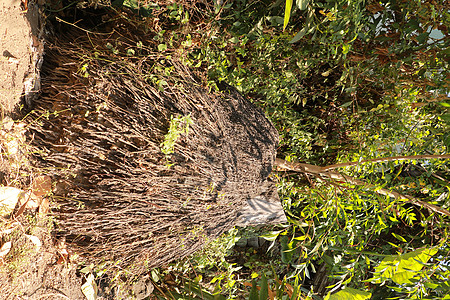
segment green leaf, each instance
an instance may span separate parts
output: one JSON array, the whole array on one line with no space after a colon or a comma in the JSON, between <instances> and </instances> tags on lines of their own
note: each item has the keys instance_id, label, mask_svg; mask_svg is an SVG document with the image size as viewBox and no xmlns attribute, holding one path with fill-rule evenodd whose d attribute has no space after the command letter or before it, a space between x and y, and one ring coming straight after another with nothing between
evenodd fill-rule
<instances>
[{"instance_id":1,"label":"green leaf","mask_svg":"<svg viewBox=\"0 0 450 300\"><path fill-rule=\"evenodd\" d=\"M344 45L343 43L342 50L343 54L347 54L348 53L350 48L349 44L345 43Z\"/></svg>"},{"instance_id":2,"label":"green leaf","mask_svg":"<svg viewBox=\"0 0 450 300\"><path fill-rule=\"evenodd\" d=\"M386 257L375 269L375 275L372 279L372 283L381 283L388 279L390 279L398 284L412 283L411 279L423 268L423 264L427 262L433 255L437 253L437 249L433 248L422 248L411 252L400 255L394 255Z\"/></svg>"},{"instance_id":3,"label":"green leaf","mask_svg":"<svg viewBox=\"0 0 450 300\"><path fill-rule=\"evenodd\" d=\"M305 27L301 29L294 37L291 41L288 42L290 43L295 43L299 41L307 32L308 29Z\"/></svg>"},{"instance_id":4,"label":"green leaf","mask_svg":"<svg viewBox=\"0 0 450 300\"><path fill-rule=\"evenodd\" d=\"M394 233L392 233L393 236L399 240L403 242L407 242L406 239L405 239L401 236Z\"/></svg>"},{"instance_id":5,"label":"green leaf","mask_svg":"<svg viewBox=\"0 0 450 300\"><path fill-rule=\"evenodd\" d=\"M429 33L427 32L423 32L425 33L420 34L416 37L417 41L421 44L424 44L428 39Z\"/></svg>"},{"instance_id":6,"label":"green leaf","mask_svg":"<svg viewBox=\"0 0 450 300\"><path fill-rule=\"evenodd\" d=\"M249 295L249 300L259 300L257 289L256 282L253 278L252 283L252 288Z\"/></svg>"},{"instance_id":7,"label":"green leaf","mask_svg":"<svg viewBox=\"0 0 450 300\"><path fill-rule=\"evenodd\" d=\"M302 37L314 30L313 21L312 23L314 16L314 10L311 9L308 13L308 15L305 21L304 26L294 37L289 43L295 43L299 41Z\"/></svg>"},{"instance_id":8,"label":"green leaf","mask_svg":"<svg viewBox=\"0 0 450 300\"><path fill-rule=\"evenodd\" d=\"M324 299L333 300L363 300L370 299L372 295L372 293L364 291L353 289L348 287L336 293L331 295L327 295Z\"/></svg>"},{"instance_id":9,"label":"green leaf","mask_svg":"<svg viewBox=\"0 0 450 300\"><path fill-rule=\"evenodd\" d=\"M305 10L306 9L308 4L309 4L309 0L296 0L297 7L301 10Z\"/></svg>"},{"instance_id":10,"label":"green leaf","mask_svg":"<svg viewBox=\"0 0 450 300\"><path fill-rule=\"evenodd\" d=\"M150 16L152 11L147 5L142 5L142 1L136 0L115 0L110 4L115 7L123 7L121 6L127 7L137 12L144 17L146 17Z\"/></svg>"},{"instance_id":11,"label":"green leaf","mask_svg":"<svg viewBox=\"0 0 450 300\"><path fill-rule=\"evenodd\" d=\"M289 240L288 236L284 235L280 237L281 251L281 258L284 263L290 263L292 259L293 254L290 250L292 249L289 244Z\"/></svg>"},{"instance_id":12,"label":"green leaf","mask_svg":"<svg viewBox=\"0 0 450 300\"><path fill-rule=\"evenodd\" d=\"M449 152L450 150L450 133L448 133L445 137L444 135L443 141Z\"/></svg>"},{"instance_id":13,"label":"green leaf","mask_svg":"<svg viewBox=\"0 0 450 300\"><path fill-rule=\"evenodd\" d=\"M294 0L286 0L285 13L284 18L284 22L283 31L286 28L289 21L292 7L293 1Z\"/></svg>"},{"instance_id":14,"label":"green leaf","mask_svg":"<svg viewBox=\"0 0 450 300\"><path fill-rule=\"evenodd\" d=\"M439 287L439 285L435 283L431 282L424 282L424 285L429 288L431 289L435 289Z\"/></svg>"},{"instance_id":15,"label":"green leaf","mask_svg":"<svg viewBox=\"0 0 450 300\"><path fill-rule=\"evenodd\" d=\"M450 124L450 114L445 114L439 117L441 118L441 119L448 124Z\"/></svg>"},{"instance_id":16,"label":"green leaf","mask_svg":"<svg viewBox=\"0 0 450 300\"><path fill-rule=\"evenodd\" d=\"M264 272L262 275L261 282L261 286L259 298L261 300L267 300L268 298L268 284L267 277L266 279Z\"/></svg>"},{"instance_id":17,"label":"green leaf","mask_svg":"<svg viewBox=\"0 0 450 300\"><path fill-rule=\"evenodd\" d=\"M347 102L341 105L340 107L343 108L347 107L351 105L352 105L353 101L348 101L350 102Z\"/></svg>"},{"instance_id":18,"label":"green leaf","mask_svg":"<svg viewBox=\"0 0 450 300\"><path fill-rule=\"evenodd\" d=\"M115 0L111 2L111 5L116 7L120 7L123 6L124 0Z\"/></svg>"},{"instance_id":19,"label":"green leaf","mask_svg":"<svg viewBox=\"0 0 450 300\"><path fill-rule=\"evenodd\" d=\"M332 266L334 265L334 261L333 258L325 254L322 257L323 260L327 265Z\"/></svg>"},{"instance_id":20,"label":"green leaf","mask_svg":"<svg viewBox=\"0 0 450 300\"><path fill-rule=\"evenodd\" d=\"M166 50L167 50L167 45L165 44L160 44L158 45L158 49L161 53L162 52Z\"/></svg>"},{"instance_id":21,"label":"green leaf","mask_svg":"<svg viewBox=\"0 0 450 300\"><path fill-rule=\"evenodd\" d=\"M218 294L214 295L204 288L203 288L198 284L194 281L189 281L183 288L186 293L193 293L202 299L209 300L225 300L226 298L222 295ZM182 299L186 299L183 295Z\"/></svg>"},{"instance_id":22,"label":"green leaf","mask_svg":"<svg viewBox=\"0 0 450 300\"><path fill-rule=\"evenodd\" d=\"M307 267L304 268L304 273L307 278L310 279L311 279L309 271Z\"/></svg>"},{"instance_id":23,"label":"green leaf","mask_svg":"<svg viewBox=\"0 0 450 300\"><path fill-rule=\"evenodd\" d=\"M293 300L295 300L299 298L298 296L300 288L300 286L298 284L298 277L296 277L295 282L295 284L292 295L290 299Z\"/></svg>"},{"instance_id":24,"label":"green leaf","mask_svg":"<svg viewBox=\"0 0 450 300\"><path fill-rule=\"evenodd\" d=\"M282 231L273 231L267 234L259 236L263 238L266 240L271 241L277 240L276 239Z\"/></svg>"}]
</instances>

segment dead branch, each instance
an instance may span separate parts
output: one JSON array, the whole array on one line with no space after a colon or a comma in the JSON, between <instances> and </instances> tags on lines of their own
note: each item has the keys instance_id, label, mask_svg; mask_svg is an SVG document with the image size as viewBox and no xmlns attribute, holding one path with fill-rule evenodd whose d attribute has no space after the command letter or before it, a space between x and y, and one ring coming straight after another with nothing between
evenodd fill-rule
<instances>
[{"instance_id":1,"label":"dead branch","mask_svg":"<svg viewBox=\"0 0 450 300\"><path fill-rule=\"evenodd\" d=\"M389 157L370 159L357 162L349 162L336 164L323 167L321 167L322 172L323 171L328 171L333 169L345 167L358 165L369 162L374 163L390 161L403 160L407 160L428 159L450 159L450 155L413 155L411 156L399 156Z\"/></svg>"},{"instance_id":2,"label":"dead branch","mask_svg":"<svg viewBox=\"0 0 450 300\"><path fill-rule=\"evenodd\" d=\"M439 213L450 217L450 212L447 210L438 206L418 199L408 195L404 195L400 193L386 189L377 189L375 185L371 184L359 179L357 179L351 176L332 171L328 171L323 168L319 166L312 165L303 163L296 163L288 162L284 160L276 158L275 165L281 168L299 172L306 173L331 179L345 182L352 185L362 186L367 189L371 189L376 193L400 200L405 200L415 205L429 209L430 211Z\"/></svg>"}]
</instances>

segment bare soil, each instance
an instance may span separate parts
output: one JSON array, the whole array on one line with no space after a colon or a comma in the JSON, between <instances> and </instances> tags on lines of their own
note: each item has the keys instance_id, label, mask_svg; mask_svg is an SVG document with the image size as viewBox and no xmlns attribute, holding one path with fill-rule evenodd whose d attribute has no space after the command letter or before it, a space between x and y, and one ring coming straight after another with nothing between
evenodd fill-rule
<instances>
[{"instance_id":1,"label":"bare soil","mask_svg":"<svg viewBox=\"0 0 450 300\"><path fill-rule=\"evenodd\" d=\"M43 52L43 44L39 37L39 29L40 25L37 7L25 8L20 0L1 0L0 5L0 147L0 186L13 186L26 190L32 189L33 176L29 174L26 155L22 145L23 124L12 120L9 116L16 110L20 108L21 101L30 99L39 89L39 69ZM20 212L21 208L17 207L12 216L0 216L0 248L10 241L12 246L8 253L0 256L0 299L86 299L81 290L82 278L76 271L76 265L64 261L63 248L57 248L50 233L48 217L44 216L38 217L39 207Z\"/></svg>"},{"instance_id":2,"label":"bare soil","mask_svg":"<svg viewBox=\"0 0 450 300\"><path fill-rule=\"evenodd\" d=\"M4 241L12 241L12 248L10 252L4 259L3 264L0 268L0 289L1 299L85 299L81 290L82 278L77 276L76 265L68 263L62 259L61 250L55 247L52 238L46 225L47 221L41 219L37 225L31 224L26 220L32 219L32 213L30 211L27 217L21 216L13 224L13 231L9 234L1 234ZM42 244L40 247L33 243L29 236L37 237Z\"/></svg>"},{"instance_id":3,"label":"bare soil","mask_svg":"<svg viewBox=\"0 0 450 300\"><path fill-rule=\"evenodd\" d=\"M0 101L2 116L6 113L11 112L19 102L24 89L23 81L28 74L32 55L30 47L31 33L31 29L24 12L20 7L20 0L3 0L0 6L0 62Z\"/></svg>"}]
</instances>

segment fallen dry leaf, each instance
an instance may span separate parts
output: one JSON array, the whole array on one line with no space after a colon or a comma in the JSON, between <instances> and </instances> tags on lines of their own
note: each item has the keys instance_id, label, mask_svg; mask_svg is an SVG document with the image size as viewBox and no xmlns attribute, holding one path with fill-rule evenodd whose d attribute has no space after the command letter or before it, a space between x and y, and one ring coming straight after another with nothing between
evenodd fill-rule
<instances>
[{"instance_id":1,"label":"fallen dry leaf","mask_svg":"<svg viewBox=\"0 0 450 300\"><path fill-rule=\"evenodd\" d=\"M65 249L62 250L57 252L60 254L60 255L58 259L57 264L62 264L68 262L69 262L69 254L67 250Z\"/></svg>"},{"instance_id":2,"label":"fallen dry leaf","mask_svg":"<svg viewBox=\"0 0 450 300\"><path fill-rule=\"evenodd\" d=\"M58 242L57 240L56 246L55 244L58 254L59 252L59 257L57 263L58 264L60 264L65 263L69 261L69 254L64 241L63 240L59 240Z\"/></svg>"},{"instance_id":3,"label":"fallen dry leaf","mask_svg":"<svg viewBox=\"0 0 450 300\"><path fill-rule=\"evenodd\" d=\"M98 289L96 284L94 275L92 273L88 275L87 280L81 287L83 293L86 297L89 300L95 300L97 297L97 293Z\"/></svg>"},{"instance_id":4,"label":"fallen dry leaf","mask_svg":"<svg viewBox=\"0 0 450 300\"><path fill-rule=\"evenodd\" d=\"M23 206L24 204L26 209L37 208L39 205L41 201L41 198L37 196L33 193L30 190L23 195L25 196L20 199L20 205Z\"/></svg>"},{"instance_id":5,"label":"fallen dry leaf","mask_svg":"<svg viewBox=\"0 0 450 300\"><path fill-rule=\"evenodd\" d=\"M39 238L35 236L31 235L28 235L26 234L24 235L32 241L36 248L36 251L39 251L40 247L41 249L42 244Z\"/></svg>"},{"instance_id":6,"label":"fallen dry leaf","mask_svg":"<svg viewBox=\"0 0 450 300\"><path fill-rule=\"evenodd\" d=\"M20 199L24 197L25 193L23 190L17 188L11 187L0 187L0 211L5 214L11 214L14 209L16 205L19 200Z\"/></svg>"},{"instance_id":7,"label":"fallen dry leaf","mask_svg":"<svg viewBox=\"0 0 450 300\"><path fill-rule=\"evenodd\" d=\"M39 206L39 213L42 214L46 214L49 210L49 202L47 198L43 198Z\"/></svg>"},{"instance_id":8,"label":"fallen dry leaf","mask_svg":"<svg viewBox=\"0 0 450 300\"><path fill-rule=\"evenodd\" d=\"M35 196L31 191L29 191L21 198L20 199L20 207L15 216L16 217L22 214L26 208L27 209L35 208L39 207L39 204L41 200L40 198Z\"/></svg>"},{"instance_id":9,"label":"fallen dry leaf","mask_svg":"<svg viewBox=\"0 0 450 300\"><path fill-rule=\"evenodd\" d=\"M18 222L12 222L14 223L10 223L5 226L5 227L9 227L9 228L1 230L0 233L1 234L9 234L21 224Z\"/></svg>"},{"instance_id":10,"label":"fallen dry leaf","mask_svg":"<svg viewBox=\"0 0 450 300\"><path fill-rule=\"evenodd\" d=\"M39 197L45 196L49 193L51 192L52 186L51 180L50 176L39 176L34 179L32 186L32 190L35 195Z\"/></svg>"},{"instance_id":11,"label":"fallen dry leaf","mask_svg":"<svg viewBox=\"0 0 450 300\"><path fill-rule=\"evenodd\" d=\"M1 258L7 255L11 249L12 246L12 242L7 242L5 243L4 243L0 249L0 258Z\"/></svg>"}]
</instances>

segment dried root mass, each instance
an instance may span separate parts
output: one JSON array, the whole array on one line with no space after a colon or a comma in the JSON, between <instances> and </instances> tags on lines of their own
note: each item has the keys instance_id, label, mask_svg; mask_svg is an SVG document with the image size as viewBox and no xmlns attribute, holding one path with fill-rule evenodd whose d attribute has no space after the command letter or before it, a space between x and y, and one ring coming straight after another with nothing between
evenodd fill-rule
<instances>
[{"instance_id":1,"label":"dried root mass","mask_svg":"<svg viewBox=\"0 0 450 300\"><path fill-rule=\"evenodd\" d=\"M38 150L34 156L36 165L46 170L56 183L54 190L56 203L53 211L57 219L59 236L64 236L73 248L95 261L112 260L126 266L135 261L146 262L148 267L159 266L192 253L205 243L235 225L239 211L250 198L264 194L273 183L267 181L275 158L278 133L262 112L232 89L220 93L211 93L196 80L188 69L174 59L163 62L171 74L155 74L155 67L163 57L149 48L139 56L129 57L112 52L108 45L136 44L131 34L119 33L116 29L111 35L96 35L68 27L59 32L66 32L48 42L42 72L42 94L33 104L33 113L28 117L30 139ZM178 136L173 153L168 157L161 152L161 145L168 130L171 116L188 116L193 120L188 132ZM164 85L153 84L155 76L168 83ZM173 165L168 169L168 160Z\"/></svg>"}]
</instances>

